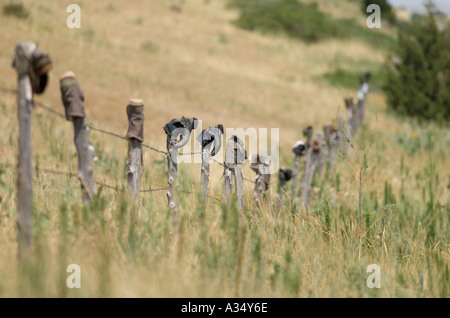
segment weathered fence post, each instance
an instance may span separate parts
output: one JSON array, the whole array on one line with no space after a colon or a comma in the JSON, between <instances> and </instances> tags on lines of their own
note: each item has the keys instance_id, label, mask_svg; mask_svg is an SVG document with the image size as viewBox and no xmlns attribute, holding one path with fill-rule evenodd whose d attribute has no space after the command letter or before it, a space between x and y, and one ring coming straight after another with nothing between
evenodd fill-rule
<instances>
[{"instance_id":1,"label":"weathered fence post","mask_svg":"<svg viewBox=\"0 0 450 318\"><path fill-rule=\"evenodd\" d=\"M126 109L129 124L126 136L128 140L128 157L126 165L127 169L127 186L133 198L138 201L141 188L141 169L143 161L142 152L142 143L144 139L143 134L144 126L143 126L145 118L144 115L144 107L143 100L139 99L130 99Z\"/></svg>"},{"instance_id":2,"label":"weathered fence post","mask_svg":"<svg viewBox=\"0 0 450 318\"><path fill-rule=\"evenodd\" d=\"M317 142L320 150L318 160L317 167L317 171L319 175L321 175L323 171L328 154L329 156L328 149L324 146L326 145L324 132L322 131L318 131L316 135L316 139L315 142Z\"/></svg>"},{"instance_id":3,"label":"weathered fence post","mask_svg":"<svg viewBox=\"0 0 450 318\"><path fill-rule=\"evenodd\" d=\"M191 132L197 125L197 118L189 118L183 117L180 119L174 119L167 123L163 128L167 136L167 144L166 142L167 150L168 174L168 187L166 195L168 200L168 206L173 211L174 215L178 215L178 200L176 192L176 187L178 186L177 175L178 149L182 148L189 140Z\"/></svg>"},{"instance_id":4,"label":"weathered fence post","mask_svg":"<svg viewBox=\"0 0 450 318\"><path fill-rule=\"evenodd\" d=\"M269 189L271 175L270 172L270 163L267 157L263 155L255 154L257 155L251 155L249 159L251 169L256 173L254 193L253 194L253 198L255 202L256 209L260 208L260 203L265 197L269 210L270 208L270 198L268 193Z\"/></svg>"},{"instance_id":5,"label":"weathered fence post","mask_svg":"<svg viewBox=\"0 0 450 318\"><path fill-rule=\"evenodd\" d=\"M229 205L232 191L232 176L233 170L226 164L224 164L223 183L222 190L223 196L223 200L226 205Z\"/></svg>"},{"instance_id":6,"label":"weathered fence post","mask_svg":"<svg viewBox=\"0 0 450 318\"><path fill-rule=\"evenodd\" d=\"M242 167L241 163L236 163L233 174L235 179L235 189L237 198L237 202L238 208L241 212L244 211L244 202L243 198L244 192L243 186L244 188L243 181L243 174Z\"/></svg>"},{"instance_id":7,"label":"weathered fence post","mask_svg":"<svg viewBox=\"0 0 450 318\"><path fill-rule=\"evenodd\" d=\"M284 167L281 167L279 171L278 177L279 181L279 204L277 212L279 214L283 205L285 194L286 196L286 189L287 185L286 184L292 177L292 170Z\"/></svg>"},{"instance_id":8,"label":"weathered fence post","mask_svg":"<svg viewBox=\"0 0 450 318\"><path fill-rule=\"evenodd\" d=\"M364 119L365 107L366 96L369 90L369 86L370 82L371 74L372 73L368 72L367 73L360 77L360 80L361 88L358 92L357 99L358 97L357 106L357 130L362 124Z\"/></svg>"},{"instance_id":9,"label":"weathered fence post","mask_svg":"<svg viewBox=\"0 0 450 318\"><path fill-rule=\"evenodd\" d=\"M306 150L308 150L310 148L314 131L313 127L311 126L307 126L303 131L303 136L306 137L307 141L306 142Z\"/></svg>"},{"instance_id":10,"label":"weathered fence post","mask_svg":"<svg viewBox=\"0 0 450 318\"><path fill-rule=\"evenodd\" d=\"M348 137L351 141L352 140L357 131L357 117L356 110L354 104L354 99L352 98L344 98L345 103L347 112L347 119L346 117L347 129Z\"/></svg>"},{"instance_id":11,"label":"weathered fence post","mask_svg":"<svg viewBox=\"0 0 450 318\"><path fill-rule=\"evenodd\" d=\"M349 142L350 140L348 136L347 126L342 117L338 115L338 149L341 153L346 155L349 151Z\"/></svg>"},{"instance_id":12,"label":"weathered fence post","mask_svg":"<svg viewBox=\"0 0 450 318\"><path fill-rule=\"evenodd\" d=\"M94 196L97 192L94 177L94 170L93 165L95 154L95 149L89 144L88 135L89 128L85 120L84 101L84 93L77 80L74 73L69 71L62 75L60 79L60 88L65 111L66 119L72 121L74 128L74 141L78 155L78 171L77 175L81 184L83 204L92 202Z\"/></svg>"},{"instance_id":13,"label":"weathered fence post","mask_svg":"<svg viewBox=\"0 0 450 318\"><path fill-rule=\"evenodd\" d=\"M21 42L16 45L14 58L12 66L15 68L18 74L18 108L17 113L18 117L19 129L18 146L19 144L18 169L17 223L18 231L18 255L20 259L27 259L31 256L33 219L32 221L33 199L33 194L32 139L31 116L33 101L33 93L40 94L45 90L48 80L48 73L52 68L52 63L48 55L41 51L35 42Z\"/></svg>"},{"instance_id":14,"label":"weathered fence post","mask_svg":"<svg viewBox=\"0 0 450 318\"><path fill-rule=\"evenodd\" d=\"M292 188L291 199L294 201L297 193L298 178L299 174L301 157L305 154L306 148L306 146L303 141L297 141L294 145L292 149L295 155L294 169L292 178L293 178Z\"/></svg>"},{"instance_id":15,"label":"weathered fence post","mask_svg":"<svg viewBox=\"0 0 450 318\"><path fill-rule=\"evenodd\" d=\"M201 180L201 190L204 195L204 205L206 206L208 195L208 189L210 170L210 156L215 156L219 151L221 147L222 141L222 135L224 131L223 125L220 124L214 127L210 127L202 131L197 140L201 143L202 147L202 157ZM209 149L213 146L212 150Z\"/></svg>"},{"instance_id":16,"label":"weathered fence post","mask_svg":"<svg viewBox=\"0 0 450 318\"><path fill-rule=\"evenodd\" d=\"M346 152L347 154L351 152L351 142L352 144L354 134L356 133L355 128L355 121L354 106L354 102L353 98L344 98L344 100L347 112L345 124L345 133L344 131L346 138Z\"/></svg>"},{"instance_id":17,"label":"weathered fence post","mask_svg":"<svg viewBox=\"0 0 450 318\"><path fill-rule=\"evenodd\" d=\"M245 150L243 142L237 136L233 135L227 140L226 145L224 168L223 196L225 203L229 204L232 183L231 182L231 175L233 175L235 179L235 190L237 198L237 202L239 210L242 211L244 210L243 194L243 179L242 164L247 158L246 150Z\"/></svg>"},{"instance_id":18,"label":"weathered fence post","mask_svg":"<svg viewBox=\"0 0 450 318\"><path fill-rule=\"evenodd\" d=\"M330 164L330 169L333 170L334 168L336 154L337 150L339 147L340 140L338 131L334 126L330 125L324 125L323 130L325 135L325 139L328 151L328 160Z\"/></svg>"},{"instance_id":19,"label":"weathered fence post","mask_svg":"<svg viewBox=\"0 0 450 318\"><path fill-rule=\"evenodd\" d=\"M303 205L305 209L307 209L309 188L310 188L313 180L314 174L320 159L321 143L319 140L314 140L305 157L304 173L302 178L301 189L301 198Z\"/></svg>"}]
</instances>

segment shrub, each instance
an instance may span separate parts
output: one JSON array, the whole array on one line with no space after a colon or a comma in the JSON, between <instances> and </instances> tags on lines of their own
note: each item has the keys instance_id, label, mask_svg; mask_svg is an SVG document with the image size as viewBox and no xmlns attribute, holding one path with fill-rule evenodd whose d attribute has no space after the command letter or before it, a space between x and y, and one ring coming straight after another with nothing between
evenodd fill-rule
<instances>
[{"instance_id":1,"label":"shrub","mask_svg":"<svg viewBox=\"0 0 450 318\"><path fill-rule=\"evenodd\" d=\"M385 34L371 30L356 23L350 19L334 19L319 10L316 3L308 4L301 3L297 0L229 0L230 7L236 8L240 11L240 15L234 22L235 25L241 28L252 31L258 31L264 33L281 34L310 43L317 42L324 39L331 38L354 38L363 40L376 47L391 47L393 43L392 38Z\"/></svg>"},{"instance_id":2,"label":"shrub","mask_svg":"<svg viewBox=\"0 0 450 318\"><path fill-rule=\"evenodd\" d=\"M450 65L450 28L439 30L431 7L428 6L428 13L416 22L402 26L399 30L398 42L396 50L397 56L388 60L387 67L387 75L384 87L389 107L397 113L428 120L436 120L441 123L448 123L450 119L450 92L449 88Z\"/></svg>"},{"instance_id":3,"label":"shrub","mask_svg":"<svg viewBox=\"0 0 450 318\"><path fill-rule=\"evenodd\" d=\"M264 33L278 33L285 34L291 37L301 39L307 42L315 42L321 39L329 37L337 36L339 31L335 24L337 23L329 18L317 8L317 4L306 4L300 3L296 0L231 0L230 5L240 10L240 15L234 23L239 27L248 30L257 30Z\"/></svg>"},{"instance_id":4,"label":"shrub","mask_svg":"<svg viewBox=\"0 0 450 318\"><path fill-rule=\"evenodd\" d=\"M26 19L29 15L29 11L25 8L23 4L21 3L16 4L11 2L12 3L7 4L3 6L3 14L7 16L14 16L20 19Z\"/></svg>"}]
</instances>

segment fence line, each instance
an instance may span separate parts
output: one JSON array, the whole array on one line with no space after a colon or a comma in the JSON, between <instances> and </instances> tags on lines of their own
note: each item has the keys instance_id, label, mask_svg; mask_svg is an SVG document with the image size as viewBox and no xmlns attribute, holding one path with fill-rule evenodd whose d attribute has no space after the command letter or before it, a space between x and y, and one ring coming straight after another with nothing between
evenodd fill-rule
<instances>
[{"instance_id":1,"label":"fence line","mask_svg":"<svg viewBox=\"0 0 450 318\"><path fill-rule=\"evenodd\" d=\"M89 129L114 137L124 140L128 141L129 140L125 137L120 135L103 129L97 128L91 125L88 125ZM45 110L49 112L62 118L66 118L64 114L55 110L50 107L47 106L40 102L36 102L35 104ZM159 153L166 155L168 153L167 152L157 149L151 146L146 144L142 144L142 146Z\"/></svg>"},{"instance_id":2,"label":"fence line","mask_svg":"<svg viewBox=\"0 0 450 318\"><path fill-rule=\"evenodd\" d=\"M67 118L64 116L66 115L61 112L55 110L39 101L35 101L34 104L35 105L50 113L57 116L61 118ZM108 135L124 140L128 140L127 138L118 134L104 130L104 129L97 128L91 125L88 125L89 129ZM167 155L167 152L163 151L151 146L146 144L142 144L142 146L151 150L162 154ZM17 90L9 89L0 87L0 91L11 94L15 94L15 95L19 94ZM195 154L197 153L193 153L191 154Z\"/></svg>"},{"instance_id":3,"label":"fence line","mask_svg":"<svg viewBox=\"0 0 450 318\"><path fill-rule=\"evenodd\" d=\"M35 101L34 104L44 110L52 114L64 119L67 117L61 112L57 111L50 107L39 101ZM129 141L126 137L120 135L103 129L97 128L91 125L88 125L89 129L107 135L124 140ZM49 169L40 169L40 171L56 175L66 175L72 177L77 177L75 173L57 171ZM124 191L126 190L97 181L95 181L96 184L101 186L107 188L118 191ZM151 150L162 154L167 155L167 152L157 149L149 145L143 143L142 146ZM163 188L149 189L145 190L141 190L138 192L145 193L159 191L167 190L167 186ZM8 93L17 95L18 91L13 89L1 88L0 86L0 91ZM194 155L198 155L203 153L201 152L190 152L178 154L181 156ZM211 160L215 162L224 167L226 166L223 163L216 159L210 157ZM255 181L244 177L244 180L251 183L255 183Z\"/></svg>"},{"instance_id":4,"label":"fence line","mask_svg":"<svg viewBox=\"0 0 450 318\"><path fill-rule=\"evenodd\" d=\"M361 80L361 89L358 93L358 107L353 106L353 98L345 98L347 109L347 131L339 131L332 126L324 126L324 131L317 134L313 146L312 141L312 127L308 126L303 133L308 140L301 153L305 158L305 170L303 174L304 184L302 187L302 200L305 208L307 207L308 197L308 190L311 186L312 182L312 177L317 169L306 169L310 163L312 152L319 154L325 159L326 151L324 141L328 143L328 150L332 150L331 137L333 133L333 128L336 135L339 132L350 140L357 131L363 120L364 116L364 106L366 99L366 95L369 91L370 73L366 73ZM32 104L37 106L48 112L61 118L66 118L65 114L50 107L39 101L37 101ZM103 129L97 128L91 125L87 125L88 129L107 135L124 140L129 141L127 137ZM169 161L171 155L170 150L164 151L143 143L141 143L142 146L155 152L166 155ZM78 176L70 172L63 172L46 169L43 170L48 173L68 175L72 177ZM126 190L100 182L94 180L98 185L118 191L124 191ZM149 192L169 190L170 186L170 172L169 174L169 186L162 188L143 190L137 192ZM17 90L0 87L0 92L8 93L18 95L19 91ZM179 156L202 155L204 152L182 152ZM227 165L220 161L209 156L208 158L227 169ZM254 180L243 177L241 171L241 180L254 184L258 183ZM295 200L296 196L296 182L293 184L292 199ZM296 170L294 182L297 178L300 160L296 160ZM329 161L333 167L334 156L330 154ZM294 152L299 159L300 155L293 149ZM178 190L179 192L190 193L182 190ZM342 126L341 119L338 125ZM305 179L306 174L310 177ZM308 134L305 131L310 130ZM168 197L170 196L168 191Z\"/></svg>"}]
</instances>

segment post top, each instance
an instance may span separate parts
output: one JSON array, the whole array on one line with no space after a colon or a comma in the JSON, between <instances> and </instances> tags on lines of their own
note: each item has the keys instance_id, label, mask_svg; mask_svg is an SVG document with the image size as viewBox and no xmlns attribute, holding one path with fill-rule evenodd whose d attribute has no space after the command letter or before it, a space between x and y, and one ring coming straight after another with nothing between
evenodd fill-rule
<instances>
[{"instance_id":1,"label":"post top","mask_svg":"<svg viewBox=\"0 0 450 318\"><path fill-rule=\"evenodd\" d=\"M142 99L130 98L129 103L130 106L143 106L143 102L144 102Z\"/></svg>"},{"instance_id":2,"label":"post top","mask_svg":"<svg viewBox=\"0 0 450 318\"><path fill-rule=\"evenodd\" d=\"M75 74L71 71L68 71L64 73L60 78L60 80L67 78L76 78Z\"/></svg>"}]
</instances>

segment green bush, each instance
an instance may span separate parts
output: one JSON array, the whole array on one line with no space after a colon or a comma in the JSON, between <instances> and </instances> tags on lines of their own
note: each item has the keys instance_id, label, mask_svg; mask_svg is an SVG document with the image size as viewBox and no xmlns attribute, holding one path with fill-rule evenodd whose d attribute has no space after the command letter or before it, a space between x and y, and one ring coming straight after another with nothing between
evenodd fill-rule
<instances>
[{"instance_id":1,"label":"green bush","mask_svg":"<svg viewBox=\"0 0 450 318\"><path fill-rule=\"evenodd\" d=\"M316 4L306 4L300 3L296 0L231 0L230 5L240 10L240 17L234 22L237 26L247 30L257 30L264 33L282 33L294 38L302 39L308 42L315 42L323 38L337 36L338 31L334 22L318 9Z\"/></svg>"},{"instance_id":2,"label":"green bush","mask_svg":"<svg viewBox=\"0 0 450 318\"><path fill-rule=\"evenodd\" d=\"M354 90L358 90L360 87L359 76L364 72L353 71L349 71L338 67L334 71L325 73L323 76L324 79L334 86L338 86L343 87ZM375 67L371 67L373 68L367 70L372 74L371 81L371 91L378 89L382 85L385 75L382 70Z\"/></svg>"},{"instance_id":3,"label":"green bush","mask_svg":"<svg viewBox=\"0 0 450 318\"><path fill-rule=\"evenodd\" d=\"M241 28L252 31L257 31L264 33L281 34L310 43L317 42L323 39L332 38L355 38L365 41L374 46L379 47L392 47L393 41L391 37L382 33L366 28L349 19L334 19L319 10L316 3L308 4L301 3L297 0L229 0L230 7L238 9L240 13L239 17L234 21L235 25Z\"/></svg>"},{"instance_id":4,"label":"green bush","mask_svg":"<svg viewBox=\"0 0 450 318\"><path fill-rule=\"evenodd\" d=\"M384 87L389 107L397 113L427 120L435 120L439 122L448 124L450 119L450 92L449 88L450 65L450 27L440 30L430 7L428 7L428 14L413 23L403 25L399 30L398 41L396 51L397 56L389 59L387 66L387 75Z\"/></svg>"}]
</instances>

